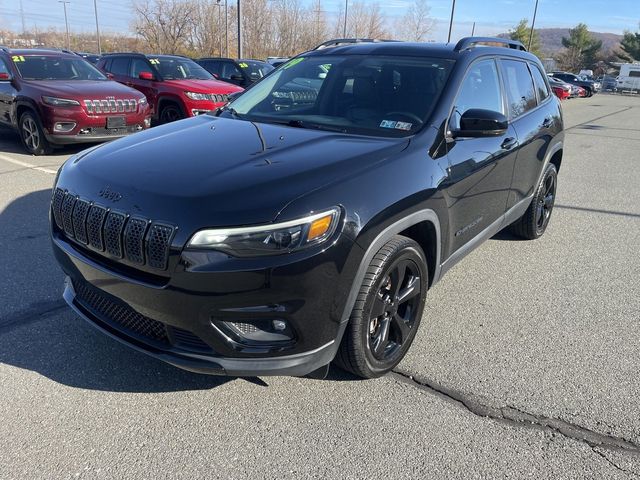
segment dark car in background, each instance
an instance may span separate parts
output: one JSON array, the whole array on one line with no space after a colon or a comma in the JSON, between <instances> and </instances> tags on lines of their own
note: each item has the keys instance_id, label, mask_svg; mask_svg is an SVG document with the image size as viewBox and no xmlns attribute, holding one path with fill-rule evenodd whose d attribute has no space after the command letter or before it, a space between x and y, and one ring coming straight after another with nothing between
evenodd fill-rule
<instances>
[{"instance_id":1,"label":"dark car in background","mask_svg":"<svg viewBox=\"0 0 640 480\"><path fill-rule=\"evenodd\" d=\"M0 122L17 130L25 148L30 154L39 155L50 153L54 146L75 143L102 142L143 130L150 125L150 112L145 96L136 90L110 80L100 71L76 54L58 50L36 49L10 49L0 46Z\"/></svg>"},{"instance_id":2,"label":"dark car in background","mask_svg":"<svg viewBox=\"0 0 640 480\"><path fill-rule=\"evenodd\" d=\"M562 81L585 89L587 98L593 95L597 92L596 85L594 81L590 80L584 80L573 74L568 72L552 72L547 74L552 77Z\"/></svg>"},{"instance_id":3,"label":"dark car in background","mask_svg":"<svg viewBox=\"0 0 640 480\"><path fill-rule=\"evenodd\" d=\"M148 55L133 53L114 53L104 55L98 63L98 67L109 74L117 81L138 90L144 94L148 100L154 120L165 123L206 113L226 104L230 94L242 91L240 87L218 80L207 71L191 59L175 55Z\"/></svg>"},{"instance_id":4,"label":"dark car in background","mask_svg":"<svg viewBox=\"0 0 640 480\"><path fill-rule=\"evenodd\" d=\"M55 256L66 275L64 298L79 315L110 336L153 357L191 371L225 375L325 375L331 361L366 379L379 376L393 369L407 353L422 319L428 291L445 273L481 243L506 228L524 239L537 239L545 233L552 213L563 154L563 121L560 103L550 90L541 62L518 42L496 38L464 38L455 45L423 43L362 43L307 52L293 59L216 112L164 126L78 154L64 164L55 183L51 207L51 235ZM280 93L290 90L288 85L304 85L318 94L304 102L278 109Z\"/></svg>"},{"instance_id":5,"label":"dark car in background","mask_svg":"<svg viewBox=\"0 0 640 480\"><path fill-rule=\"evenodd\" d=\"M91 53L83 52L75 52L75 53L89 62L94 65L96 65L101 57L100 55Z\"/></svg>"},{"instance_id":6,"label":"dark car in background","mask_svg":"<svg viewBox=\"0 0 640 480\"><path fill-rule=\"evenodd\" d=\"M238 85L245 88L256 82L265 76L275 68L269 64L258 60L242 59L237 61L230 58L206 57L195 60L196 62L217 78L224 81Z\"/></svg>"}]
</instances>

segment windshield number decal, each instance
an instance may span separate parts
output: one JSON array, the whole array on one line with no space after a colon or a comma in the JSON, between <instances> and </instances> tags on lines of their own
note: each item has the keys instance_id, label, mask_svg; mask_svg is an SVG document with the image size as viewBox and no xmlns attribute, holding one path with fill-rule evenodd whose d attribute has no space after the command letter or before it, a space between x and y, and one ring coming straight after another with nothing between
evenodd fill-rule
<instances>
[{"instance_id":1,"label":"windshield number decal","mask_svg":"<svg viewBox=\"0 0 640 480\"><path fill-rule=\"evenodd\" d=\"M21 55L16 55L12 56L12 61L15 63L23 62L25 61L25 57Z\"/></svg>"},{"instance_id":2,"label":"windshield number decal","mask_svg":"<svg viewBox=\"0 0 640 480\"><path fill-rule=\"evenodd\" d=\"M292 60L286 64L285 65L283 68L283 69L287 69L292 67L303 61L306 58L302 57L300 57Z\"/></svg>"},{"instance_id":3,"label":"windshield number decal","mask_svg":"<svg viewBox=\"0 0 640 480\"><path fill-rule=\"evenodd\" d=\"M247 63L243 62L238 64L240 65L239 66L244 69L249 68L249 65Z\"/></svg>"},{"instance_id":4,"label":"windshield number decal","mask_svg":"<svg viewBox=\"0 0 640 480\"><path fill-rule=\"evenodd\" d=\"M160 63L159 59L149 59L149 62L153 65L159 65Z\"/></svg>"}]
</instances>

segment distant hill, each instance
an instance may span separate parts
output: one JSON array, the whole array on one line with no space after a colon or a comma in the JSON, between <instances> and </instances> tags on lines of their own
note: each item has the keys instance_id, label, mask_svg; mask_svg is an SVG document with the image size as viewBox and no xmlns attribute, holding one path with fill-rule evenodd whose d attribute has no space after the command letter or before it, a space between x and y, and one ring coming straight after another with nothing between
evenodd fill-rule
<instances>
[{"instance_id":1,"label":"distant hill","mask_svg":"<svg viewBox=\"0 0 640 480\"><path fill-rule=\"evenodd\" d=\"M544 28L542 29L536 29L536 31L540 37L542 51L546 55L552 56L562 49L562 37L569 37L569 29L565 28ZM607 51L617 50L623 35L621 35L611 33L591 32L595 37L603 42L603 49ZM498 36L504 38L508 37L508 33L503 33Z\"/></svg>"}]
</instances>

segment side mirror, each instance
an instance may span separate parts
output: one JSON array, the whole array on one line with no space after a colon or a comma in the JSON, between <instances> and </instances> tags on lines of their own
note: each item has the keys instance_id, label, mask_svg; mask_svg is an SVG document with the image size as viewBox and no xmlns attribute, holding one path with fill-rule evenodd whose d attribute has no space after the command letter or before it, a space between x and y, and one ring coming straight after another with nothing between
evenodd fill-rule
<instances>
[{"instance_id":1,"label":"side mirror","mask_svg":"<svg viewBox=\"0 0 640 480\"><path fill-rule=\"evenodd\" d=\"M11 75L9 73L5 72L0 72L0 81L11 81L12 79Z\"/></svg>"},{"instance_id":2,"label":"side mirror","mask_svg":"<svg viewBox=\"0 0 640 480\"><path fill-rule=\"evenodd\" d=\"M481 109L469 109L460 117L460 129L452 132L453 137L484 137L499 136L505 134L508 128L508 119L502 113L494 111Z\"/></svg>"},{"instance_id":3,"label":"side mirror","mask_svg":"<svg viewBox=\"0 0 640 480\"><path fill-rule=\"evenodd\" d=\"M144 80L154 80L154 76L151 72L143 71L139 73L138 78Z\"/></svg>"},{"instance_id":4,"label":"side mirror","mask_svg":"<svg viewBox=\"0 0 640 480\"><path fill-rule=\"evenodd\" d=\"M114 79L114 75L112 73L108 72L105 74L108 79L112 80Z\"/></svg>"}]
</instances>

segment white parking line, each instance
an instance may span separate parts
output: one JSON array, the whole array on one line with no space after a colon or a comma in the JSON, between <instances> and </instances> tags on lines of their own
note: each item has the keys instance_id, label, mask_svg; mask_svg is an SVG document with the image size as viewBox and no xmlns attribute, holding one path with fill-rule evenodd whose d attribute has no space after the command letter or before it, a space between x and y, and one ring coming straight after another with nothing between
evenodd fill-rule
<instances>
[{"instance_id":1,"label":"white parking line","mask_svg":"<svg viewBox=\"0 0 640 480\"><path fill-rule=\"evenodd\" d=\"M57 173L57 170L53 170L45 167L42 167L25 162L18 160L12 158L2 154L0 154L0 160L4 160L11 163L31 169L54 175Z\"/></svg>"}]
</instances>

